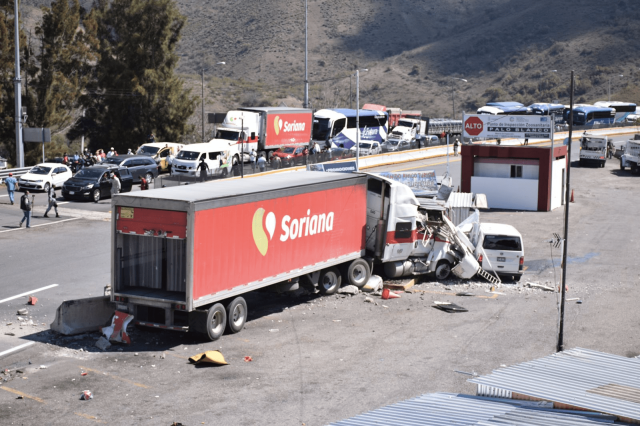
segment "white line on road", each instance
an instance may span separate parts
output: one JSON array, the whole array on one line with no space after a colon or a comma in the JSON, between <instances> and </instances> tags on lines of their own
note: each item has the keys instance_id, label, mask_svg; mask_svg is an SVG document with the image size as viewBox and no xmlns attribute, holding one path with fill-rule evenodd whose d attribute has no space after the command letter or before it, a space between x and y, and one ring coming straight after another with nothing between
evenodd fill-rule
<instances>
[{"instance_id":1,"label":"white line on road","mask_svg":"<svg viewBox=\"0 0 640 426\"><path fill-rule=\"evenodd\" d=\"M6 194L4 195L0 195L0 197L7 197L10 195Z\"/></svg>"},{"instance_id":2,"label":"white line on road","mask_svg":"<svg viewBox=\"0 0 640 426\"><path fill-rule=\"evenodd\" d=\"M66 204L70 202L67 201L62 201L64 202L58 202L58 205Z\"/></svg>"},{"instance_id":3,"label":"white line on road","mask_svg":"<svg viewBox=\"0 0 640 426\"><path fill-rule=\"evenodd\" d=\"M56 287L60 284L54 284L33 290L14 296L1 300L0 299L0 303L2 303L19 298L20 297L27 296L32 294L38 292L52 288Z\"/></svg>"},{"instance_id":4,"label":"white line on road","mask_svg":"<svg viewBox=\"0 0 640 426\"><path fill-rule=\"evenodd\" d=\"M0 357L4 357L3 356L22 349L34 344L36 343L33 341L31 341L18 346L12 348L8 350L1 352L0 353Z\"/></svg>"},{"instance_id":5,"label":"white line on road","mask_svg":"<svg viewBox=\"0 0 640 426\"><path fill-rule=\"evenodd\" d=\"M65 219L53 222L36 225L32 225L31 228L42 226L50 225L64 222L74 220L81 219L78 217L74 217L76 218ZM25 229L27 228L13 228L15 229L3 230L5 231L0 231L0 233L10 232Z\"/></svg>"}]
</instances>

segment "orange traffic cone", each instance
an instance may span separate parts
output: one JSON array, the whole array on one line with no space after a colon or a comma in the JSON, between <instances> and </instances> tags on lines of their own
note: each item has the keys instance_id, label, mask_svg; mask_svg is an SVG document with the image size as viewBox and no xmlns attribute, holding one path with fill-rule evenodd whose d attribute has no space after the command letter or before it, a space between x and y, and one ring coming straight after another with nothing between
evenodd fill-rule
<instances>
[{"instance_id":1,"label":"orange traffic cone","mask_svg":"<svg viewBox=\"0 0 640 426\"><path fill-rule=\"evenodd\" d=\"M573 203L574 203L574 190L572 189L571 197L570 198L570 202Z\"/></svg>"},{"instance_id":2,"label":"orange traffic cone","mask_svg":"<svg viewBox=\"0 0 640 426\"><path fill-rule=\"evenodd\" d=\"M401 297L397 294L393 292L391 292L388 288L384 288L382 294L382 299L392 299L399 298Z\"/></svg>"}]
</instances>

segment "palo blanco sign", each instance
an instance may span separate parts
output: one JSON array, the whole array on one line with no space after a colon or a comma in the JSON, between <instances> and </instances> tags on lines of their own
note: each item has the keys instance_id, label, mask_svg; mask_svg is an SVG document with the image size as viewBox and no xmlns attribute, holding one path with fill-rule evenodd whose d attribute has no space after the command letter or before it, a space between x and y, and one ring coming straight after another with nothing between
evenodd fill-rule
<instances>
[{"instance_id":1,"label":"palo blanco sign","mask_svg":"<svg viewBox=\"0 0 640 426\"><path fill-rule=\"evenodd\" d=\"M463 118L463 137L470 138L495 139L509 138L532 139L551 139L553 130L553 117L549 116L527 115L495 115L482 114L478 115L465 115Z\"/></svg>"}]
</instances>

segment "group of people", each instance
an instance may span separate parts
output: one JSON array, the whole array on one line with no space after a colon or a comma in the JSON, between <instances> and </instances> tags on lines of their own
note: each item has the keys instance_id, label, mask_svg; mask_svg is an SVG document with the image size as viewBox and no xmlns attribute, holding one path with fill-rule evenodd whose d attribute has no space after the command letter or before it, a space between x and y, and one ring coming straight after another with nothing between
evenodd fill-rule
<instances>
[{"instance_id":1,"label":"group of people","mask_svg":"<svg viewBox=\"0 0 640 426\"><path fill-rule=\"evenodd\" d=\"M26 221L26 228L31 228L31 220L33 204L33 196L30 200L30 192L26 189L20 199L20 208L24 214L18 225L20 228ZM7 188L10 204L14 206L15 200L15 193L19 188L18 183L15 177L13 177L13 173L9 173L9 177L5 179L5 184ZM48 218L49 211L53 208L57 217L60 217L58 211L58 207L55 190L51 185L47 193L48 202L48 206L43 216L44 218Z\"/></svg>"}]
</instances>

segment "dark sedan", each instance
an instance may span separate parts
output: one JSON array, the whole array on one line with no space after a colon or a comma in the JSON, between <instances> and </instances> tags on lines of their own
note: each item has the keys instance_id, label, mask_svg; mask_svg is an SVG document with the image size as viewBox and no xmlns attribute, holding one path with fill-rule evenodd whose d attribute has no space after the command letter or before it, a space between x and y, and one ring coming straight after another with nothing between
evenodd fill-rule
<instances>
[{"instance_id":1,"label":"dark sedan","mask_svg":"<svg viewBox=\"0 0 640 426\"><path fill-rule=\"evenodd\" d=\"M111 193L111 182L109 178L110 173L114 172L121 182L121 192L127 192L131 191L133 183L133 179L130 172L127 168L102 164L85 168L81 170L72 178L66 181L62 188L62 194L65 200L75 199L86 200L97 202L103 197L110 197Z\"/></svg>"},{"instance_id":2,"label":"dark sedan","mask_svg":"<svg viewBox=\"0 0 640 426\"><path fill-rule=\"evenodd\" d=\"M145 155L121 155L106 158L101 164L109 164L128 168L132 176L135 183L139 183L141 178L144 176L148 183L158 176L159 172L159 167L153 158Z\"/></svg>"}]
</instances>

